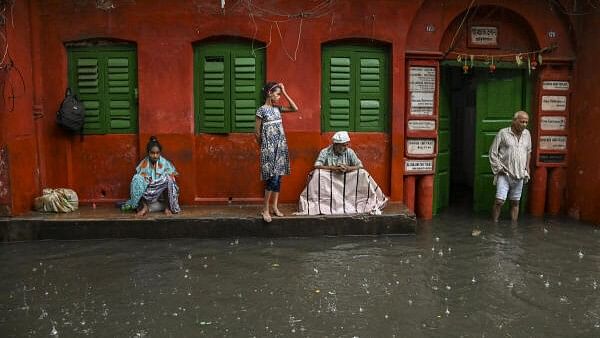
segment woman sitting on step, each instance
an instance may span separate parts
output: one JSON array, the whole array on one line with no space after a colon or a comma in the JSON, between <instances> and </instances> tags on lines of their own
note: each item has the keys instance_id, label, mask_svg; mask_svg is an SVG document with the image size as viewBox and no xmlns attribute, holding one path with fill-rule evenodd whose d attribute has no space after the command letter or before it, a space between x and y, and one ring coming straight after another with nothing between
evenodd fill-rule
<instances>
[{"instance_id":1,"label":"woman sitting on step","mask_svg":"<svg viewBox=\"0 0 600 338\"><path fill-rule=\"evenodd\" d=\"M150 211L159 210L163 210L166 215L180 212L178 200L179 189L176 183L175 177L178 173L171 162L161 156L162 148L156 137L151 136L146 148L147 152L147 156L140 162L136 168L136 172L132 179L130 189L130 198L122 207L123 210L137 209L137 216L144 216Z\"/></svg>"}]
</instances>

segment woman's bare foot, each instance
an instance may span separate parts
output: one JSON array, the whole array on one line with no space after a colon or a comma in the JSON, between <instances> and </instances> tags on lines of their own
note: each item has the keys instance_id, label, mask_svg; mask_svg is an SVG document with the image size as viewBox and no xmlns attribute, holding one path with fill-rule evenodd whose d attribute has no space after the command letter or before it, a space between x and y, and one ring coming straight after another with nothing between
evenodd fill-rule
<instances>
[{"instance_id":1,"label":"woman's bare foot","mask_svg":"<svg viewBox=\"0 0 600 338\"><path fill-rule=\"evenodd\" d=\"M136 217L145 217L149 210L147 205L144 203L142 203L142 208L136 213Z\"/></svg>"},{"instance_id":2,"label":"woman's bare foot","mask_svg":"<svg viewBox=\"0 0 600 338\"><path fill-rule=\"evenodd\" d=\"M264 221L268 223L269 223L273 220L272 219L268 211L267 212L263 211L261 214Z\"/></svg>"},{"instance_id":3,"label":"woman's bare foot","mask_svg":"<svg viewBox=\"0 0 600 338\"><path fill-rule=\"evenodd\" d=\"M170 208L165 208L164 213L166 216L170 216L173 215L172 210L171 212Z\"/></svg>"},{"instance_id":4,"label":"woman's bare foot","mask_svg":"<svg viewBox=\"0 0 600 338\"><path fill-rule=\"evenodd\" d=\"M273 207L273 214L278 217L283 217L284 215L277 207Z\"/></svg>"}]
</instances>

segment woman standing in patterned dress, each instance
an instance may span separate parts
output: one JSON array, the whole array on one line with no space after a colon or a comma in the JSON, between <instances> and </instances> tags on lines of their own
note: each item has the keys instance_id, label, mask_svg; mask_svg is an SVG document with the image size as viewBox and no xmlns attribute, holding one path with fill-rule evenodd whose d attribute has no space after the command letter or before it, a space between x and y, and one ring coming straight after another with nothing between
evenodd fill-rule
<instances>
[{"instance_id":1,"label":"woman standing in patterned dress","mask_svg":"<svg viewBox=\"0 0 600 338\"><path fill-rule=\"evenodd\" d=\"M260 147L261 178L265 183L265 187L264 204L262 214L264 221L271 222L271 215L269 206L271 197L273 198L272 210L274 215L280 217L284 215L278 208L278 198L280 187L281 175L290 175L290 167L287 140L286 140L281 117L281 112L295 112L299 109L286 91L283 83L269 82L263 88L263 95L265 99L264 105L258 108L256 114L256 122L255 135ZM277 105L282 94L290 105L286 107Z\"/></svg>"}]
</instances>

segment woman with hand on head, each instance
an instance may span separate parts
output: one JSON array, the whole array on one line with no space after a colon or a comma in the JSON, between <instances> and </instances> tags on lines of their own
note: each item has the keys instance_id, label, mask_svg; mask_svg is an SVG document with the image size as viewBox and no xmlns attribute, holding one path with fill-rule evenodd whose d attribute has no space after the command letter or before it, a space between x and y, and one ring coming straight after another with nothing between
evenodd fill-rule
<instances>
[{"instance_id":1,"label":"woman with hand on head","mask_svg":"<svg viewBox=\"0 0 600 338\"><path fill-rule=\"evenodd\" d=\"M278 197L280 189L280 184L281 176L290 174L290 167L287 140L286 140L281 117L281 113L286 112L294 112L298 111L298 107L286 91L283 83L269 82L263 88L264 104L257 109L256 116L255 136L260 146L260 158L261 178L265 183L264 203L262 213L263 220L271 223L271 215L269 206L271 197L273 198L272 210L274 215L280 217L284 215L278 208ZM283 94L289 105L286 107L279 105L279 100Z\"/></svg>"}]
</instances>

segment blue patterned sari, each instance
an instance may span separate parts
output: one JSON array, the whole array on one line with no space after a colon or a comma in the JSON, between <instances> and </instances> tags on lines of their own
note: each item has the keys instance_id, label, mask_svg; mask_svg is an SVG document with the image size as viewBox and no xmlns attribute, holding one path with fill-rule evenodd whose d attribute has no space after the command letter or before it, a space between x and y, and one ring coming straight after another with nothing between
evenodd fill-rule
<instances>
[{"instance_id":1,"label":"blue patterned sari","mask_svg":"<svg viewBox=\"0 0 600 338\"><path fill-rule=\"evenodd\" d=\"M130 191L130 199L123 205L122 209L127 210L138 208L141 200L144 199L148 204L156 201L166 192L169 208L174 214L180 211L178 200L179 189L174 178L178 174L173 164L162 156L153 165L147 155L136 167L136 172L131 180Z\"/></svg>"}]
</instances>

